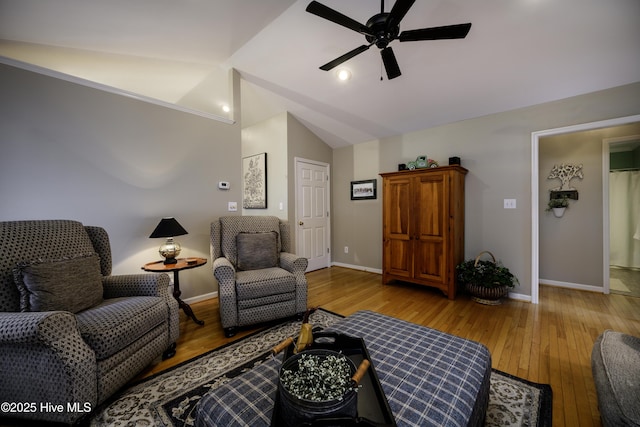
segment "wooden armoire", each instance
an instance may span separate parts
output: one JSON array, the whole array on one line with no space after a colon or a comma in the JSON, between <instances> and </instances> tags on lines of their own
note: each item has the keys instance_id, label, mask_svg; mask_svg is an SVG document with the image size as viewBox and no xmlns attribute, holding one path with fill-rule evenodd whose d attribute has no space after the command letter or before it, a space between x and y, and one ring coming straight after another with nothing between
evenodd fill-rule
<instances>
[{"instance_id":1,"label":"wooden armoire","mask_svg":"<svg viewBox=\"0 0 640 427\"><path fill-rule=\"evenodd\" d=\"M398 280L438 288L450 299L454 299L456 295L455 267L464 259L464 223L465 177L468 171L463 167L455 165L379 174L383 177L383 283L386 284L393 280Z\"/></svg>"}]
</instances>

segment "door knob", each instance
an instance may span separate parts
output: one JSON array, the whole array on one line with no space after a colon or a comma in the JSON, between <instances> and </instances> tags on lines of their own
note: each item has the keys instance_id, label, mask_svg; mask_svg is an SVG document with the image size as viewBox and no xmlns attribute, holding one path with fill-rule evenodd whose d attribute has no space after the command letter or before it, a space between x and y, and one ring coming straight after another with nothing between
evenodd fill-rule
<instances>
[{"instance_id":1,"label":"door knob","mask_svg":"<svg viewBox=\"0 0 640 427\"><path fill-rule=\"evenodd\" d=\"M303 226L304 224L303 220L302 222L301 220L299 223L300 226Z\"/></svg>"}]
</instances>

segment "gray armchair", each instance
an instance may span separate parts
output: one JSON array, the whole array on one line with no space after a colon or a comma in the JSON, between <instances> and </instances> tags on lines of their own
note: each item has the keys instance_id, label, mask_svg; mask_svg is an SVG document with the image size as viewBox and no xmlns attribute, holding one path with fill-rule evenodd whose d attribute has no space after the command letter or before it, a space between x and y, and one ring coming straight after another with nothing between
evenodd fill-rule
<instances>
[{"instance_id":1,"label":"gray armchair","mask_svg":"<svg viewBox=\"0 0 640 427\"><path fill-rule=\"evenodd\" d=\"M104 228L85 226L77 221L60 220L0 221L0 402L17 402L33 404L28 410L19 412L3 411L0 416L67 423L73 423L103 402L157 357L173 355L179 332L178 304L168 291L169 277L164 274L144 274L111 276L112 261L108 236ZM42 411L40 404L62 405L63 411Z\"/></svg>"},{"instance_id":2,"label":"gray armchair","mask_svg":"<svg viewBox=\"0 0 640 427\"><path fill-rule=\"evenodd\" d=\"M592 371L602 423L603 427L632 426L640 426L640 337L610 330L606 330L595 340L591 355Z\"/></svg>"},{"instance_id":3,"label":"gray armchair","mask_svg":"<svg viewBox=\"0 0 640 427\"><path fill-rule=\"evenodd\" d=\"M290 237L288 223L274 216L230 216L221 218L211 223L211 252L213 273L219 284L219 299L221 323L227 337L233 336L239 327L302 314L307 310L307 284L305 273L308 263L307 259L290 253Z\"/></svg>"}]
</instances>

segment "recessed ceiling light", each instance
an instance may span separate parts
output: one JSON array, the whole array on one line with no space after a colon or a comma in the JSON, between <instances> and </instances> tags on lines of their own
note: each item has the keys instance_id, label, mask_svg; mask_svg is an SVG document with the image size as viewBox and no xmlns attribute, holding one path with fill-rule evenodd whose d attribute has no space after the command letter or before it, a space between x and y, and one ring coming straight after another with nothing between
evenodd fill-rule
<instances>
[{"instance_id":1,"label":"recessed ceiling light","mask_svg":"<svg viewBox=\"0 0 640 427\"><path fill-rule=\"evenodd\" d=\"M343 81L347 81L351 78L352 74L351 73L348 69L344 68L342 68L338 70L336 74L339 80Z\"/></svg>"},{"instance_id":2,"label":"recessed ceiling light","mask_svg":"<svg viewBox=\"0 0 640 427\"><path fill-rule=\"evenodd\" d=\"M223 106L222 104L222 110L226 113L230 112L230 107L228 105L224 104Z\"/></svg>"}]
</instances>

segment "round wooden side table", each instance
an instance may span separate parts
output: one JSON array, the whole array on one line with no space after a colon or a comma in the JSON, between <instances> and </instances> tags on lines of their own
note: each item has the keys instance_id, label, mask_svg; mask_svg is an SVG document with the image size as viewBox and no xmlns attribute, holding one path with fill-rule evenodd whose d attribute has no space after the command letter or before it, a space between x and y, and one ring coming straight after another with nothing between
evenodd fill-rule
<instances>
[{"instance_id":1,"label":"round wooden side table","mask_svg":"<svg viewBox=\"0 0 640 427\"><path fill-rule=\"evenodd\" d=\"M197 319L191 307L180 298L181 293L179 281L179 272L185 270L199 267L206 264L207 260L204 258L178 258L176 264L164 264L164 261L158 261L145 264L142 268L143 270L151 272L173 272L174 277L173 284L174 287L173 294L178 303L180 308L196 323L200 325L204 325L204 321Z\"/></svg>"}]
</instances>

